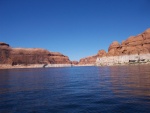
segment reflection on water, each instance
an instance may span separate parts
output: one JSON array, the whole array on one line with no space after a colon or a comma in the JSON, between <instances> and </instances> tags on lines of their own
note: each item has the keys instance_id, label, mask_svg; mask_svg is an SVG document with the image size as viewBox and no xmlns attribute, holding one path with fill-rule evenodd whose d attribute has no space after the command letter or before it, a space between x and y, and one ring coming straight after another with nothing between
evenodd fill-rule
<instances>
[{"instance_id":1,"label":"reflection on water","mask_svg":"<svg viewBox=\"0 0 150 113\"><path fill-rule=\"evenodd\" d=\"M150 112L150 65L138 65L134 66L123 66L101 67L79 67L57 68L53 68L31 69L16 69L0 70L0 112L9 113L15 112L16 113L69 113L108 113L112 112L117 113L138 113L136 112L145 113Z\"/></svg>"},{"instance_id":2,"label":"reflection on water","mask_svg":"<svg viewBox=\"0 0 150 113\"><path fill-rule=\"evenodd\" d=\"M131 95L131 94L133 95L150 96L150 68L148 64L148 66L146 65L141 65L143 66L139 65L135 66L131 65L132 66L124 66L118 67L116 66L108 68L110 69L110 74L112 85L113 91L118 93L125 93ZM123 92L122 91L123 89Z\"/></svg>"},{"instance_id":3,"label":"reflection on water","mask_svg":"<svg viewBox=\"0 0 150 113\"><path fill-rule=\"evenodd\" d=\"M49 84L51 87L51 85L55 86L56 85L62 85L60 81L59 81L66 73L66 71L60 72L62 71L54 71L58 69L55 68L53 69L24 69L6 70L0 70L1 75L0 78L0 85L1 85L0 89L0 93L15 92L21 91L25 91L40 90L49 88ZM54 74L55 76L55 77L53 76Z\"/></svg>"}]
</instances>

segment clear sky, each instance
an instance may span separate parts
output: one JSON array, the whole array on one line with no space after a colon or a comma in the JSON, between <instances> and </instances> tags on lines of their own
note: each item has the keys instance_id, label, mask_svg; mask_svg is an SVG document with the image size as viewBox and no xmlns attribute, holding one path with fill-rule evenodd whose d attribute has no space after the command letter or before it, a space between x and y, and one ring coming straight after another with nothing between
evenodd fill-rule
<instances>
[{"instance_id":1,"label":"clear sky","mask_svg":"<svg viewBox=\"0 0 150 113\"><path fill-rule=\"evenodd\" d=\"M116 41L120 42L126 39L132 35L136 35L142 32L148 28L150 28L150 0L0 0L0 42L5 42L9 44L13 47L36 48L43 48L51 51L63 53L65 55L69 56L70 60L78 60L81 58L92 55L97 54L98 50L102 49L107 50L112 41Z\"/></svg>"}]
</instances>

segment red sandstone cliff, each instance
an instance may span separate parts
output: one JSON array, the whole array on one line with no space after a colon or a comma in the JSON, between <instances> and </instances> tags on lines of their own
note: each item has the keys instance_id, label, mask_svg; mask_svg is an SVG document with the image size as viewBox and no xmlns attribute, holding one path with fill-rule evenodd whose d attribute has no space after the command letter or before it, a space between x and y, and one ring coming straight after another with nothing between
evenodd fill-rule
<instances>
[{"instance_id":1,"label":"red sandstone cliff","mask_svg":"<svg viewBox=\"0 0 150 113\"><path fill-rule=\"evenodd\" d=\"M137 54L143 54L150 53L150 28L148 29L141 34L140 34L136 36L132 36L127 39L127 40L121 42L123 43L119 44L119 42L115 41L111 43L108 49L108 53L105 52L107 51L101 50L97 53L98 54L93 56L80 59L79 65L80 64L95 64L97 57L112 56L126 55Z\"/></svg>"},{"instance_id":2,"label":"red sandstone cliff","mask_svg":"<svg viewBox=\"0 0 150 113\"><path fill-rule=\"evenodd\" d=\"M150 53L150 29L147 29L146 31L141 34L140 34L136 36L132 36L127 39L128 40L122 41L122 43L120 44L116 41L112 43L109 47L107 55L110 56L126 55L135 54L141 54Z\"/></svg>"},{"instance_id":3,"label":"red sandstone cliff","mask_svg":"<svg viewBox=\"0 0 150 113\"><path fill-rule=\"evenodd\" d=\"M72 61L71 64L74 65L78 65L78 61Z\"/></svg>"},{"instance_id":4,"label":"red sandstone cliff","mask_svg":"<svg viewBox=\"0 0 150 113\"><path fill-rule=\"evenodd\" d=\"M97 51L99 52L95 55L83 58L80 59L79 63L77 62L71 62L68 57L60 53L56 52L50 52L46 50L42 49L33 49L15 48L11 48L8 44L0 42L0 64L10 64L14 65L19 64L26 64L24 65L31 64L69 64L73 64L78 65L76 64L82 65L91 64L95 64L97 57L112 56L126 55L137 54L143 54L150 53L150 29L148 29L144 32L136 36L132 36L127 39L120 44L116 41L115 41L111 44L110 45L108 49L108 53L105 53L107 52L103 50Z\"/></svg>"},{"instance_id":5,"label":"red sandstone cliff","mask_svg":"<svg viewBox=\"0 0 150 113\"><path fill-rule=\"evenodd\" d=\"M79 64L82 65L91 64L95 64L97 57L102 57L107 55L105 54L107 54L105 50L99 50L97 54L95 55L83 58L80 59Z\"/></svg>"},{"instance_id":6,"label":"red sandstone cliff","mask_svg":"<svg viewBox=\"0 0 150 113\"><path fill-rule=\"evenodd\" d=\"M99 50L97 54L95 55L83 58L80 59L79 64L82 65L91 64L95 64L97 57L102 57L107 55L105 54L107 54L105 50Z\"/></svg>"},{"instance_id":7,"label":"red sandstone cliff","mask_svg":"<svg viewBox=\"0 0 150 113\"><path fill-rule=\"evenodd\" d=\"M80 59L79 64L80 65L93 64L95 64L97 57L97 55L93 55L95 56L91 56L83 58Z\"/></svg>"},{"instance_id":8,"label":"red sandstone cliff","mask_svg":"<svg viewBox=\"0 0 150 113\"><path fill-rule=\"evenodd\" d=\"M23 64L27 65L28 64L71 64L71 62L68 57L60 53L56 52L50 52L47 50L37 48L33 49L35 48L12 48L8 45L10 44L2 43L1 41L0 46L0 64L13 64L11 65Z\"/></svg>"}]
</instances>

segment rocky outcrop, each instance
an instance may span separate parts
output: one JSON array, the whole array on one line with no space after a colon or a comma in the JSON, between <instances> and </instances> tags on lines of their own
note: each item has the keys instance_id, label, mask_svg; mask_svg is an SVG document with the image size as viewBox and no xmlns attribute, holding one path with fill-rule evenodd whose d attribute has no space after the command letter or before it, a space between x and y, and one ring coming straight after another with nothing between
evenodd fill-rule
<instances>
[{"instance_id":1,"label":"rocky outcrop","mask_svg":"<svg viewBox=\"0 0 150 113\"><path fill-rule=\"evenodd\" d=\"M136 62L143 62L141 61L149 62L150 60L150 29L147 29L146 31L141 34L140 34L136 36L132 36L128 38L128 39L124 41L123 40L121 44L120 44L116 41L115 41L111 44L110 45L108 50L108 54L107 52L106 56L100 56L98 57L96 62L100 64L107 64L107 65L111 64L115 64L119 63L117 64L129 63L129 62L134 60Z\"/></svg>"},{"instance_id":2,"label":"rocky outcrop","mask_svg":"<svg viewBox=\"0 0 150 113\"><path fill-rule=\"evenodd\" d=\"M111 63L116 61L114 60L119 57L116 56L121 56L121 59L127 59L125 60L129 62L130 57L127 58L127 56L132 56L132 60L133 58L132 54L133 55L138 55L138 57L143 56L140 58L144 58L143 57L147 59L149 55L147 54L150 54L150 29L147 29L146 31L141 34L140 34L136 36L132 36L127 39L127 40L122 41L121 45L120 43L116 41L112 42L112 45L111 43L108 49L108 53L107 54L105 50L99 50L97 54L93 56L87 57L80 59L79 64L85 65L86 64L93 64L97 63L98 60L100 63L99 57L100 58L107 58L102 60L101 59L101 63L103 61L105 61L105 63L110 61ZM120 61L119 59L115 60L120 63ZM146 56L143 55L145 54ZM126 57L123 57L124 56ZM121 60L122 61L124 60Z\"/></svg>"},{"instance_id":3,"label":"rocky outcrop","mask_svg":"<svg viewBox=\"0 0 150 113\"><path fill-rule=\"evenodd\" d=\"M3 43L0 43L0 64L11 64L12 66L20 64L24 65L33 64L71 64L71 62L68 57L60 53L56 52L49 52L48 50L37 48L12 48L8 45L10 44Z\"/></svg>"},{"instance_id":4,"label":"rocky outcrop","mask_svg":"<svg viewBox=\"0 0 150 113\"><path fill-rule=\"evenodd\" d=\"M122 46L116 41L114 41L109 47L108 51L107 56L118 55L119 55L119 51L117 50Z\"/></svg>"},{"instance_id":5,"label":"rocky outcrop","mask_svg":"<svg viewBox=\"0 0 150 113\"><path fill-rule=\"evenodd\" d=\"M97 55L93 55L95 56L84 57L86 58L81 58L79 62L79 65L84 65L91 64L95 64L96 63Z\"/></svg>"},{"instance_id":6,"label":"rocky outcrop","mask_svg":"<svg viewBox=\"0 0 150 113\"><path fill-rule=\"evenodd\" d=\"M105 50L99 50L97 54L95 55L83 58L80 59L79 64L80 65L86 65L90 64L91 65L95 65L96 63L96 59L99 57L107 56L105 55L107 54Z\"/></svg>"},{"instance_id":7,"label":"rocky outcrop","mask_svg":"<svg viewBox=\"0 0 150 113\"><path fill-rule=\"evenodd\" d=\"M104 50L99 50L97 56L98 57L103 57L107 55L106 51Z\"/></svg>"},{"instance_id":8,"label":"rocky outcrop","mask_svg":"<svg viewBox=\"0 0 150 113\"><path fill-rule=\"evenodd\" d=\"M150 29L147 30L141 34L140 34L136 36L132 36L127 39L128 40L122 41L122 43L120 44L117 42L116 41L112 43L109 47L107 56L114 56L125 55L140 54L145 54L150 53Z\"/></svg>"},{"instance_id":9,"label":"rocky outcrop","mask_svg":"<svg viewBox=\"0 0 150 113\"><path fill-rule=\"evenodd\" d=\"M116 49L120 47L120 46L119 42L115 41L109 46L108 51L111 51L112 49Z\"/></svg>"},{"instance_id":10,"label":"rocky outcrop","mask_svg":"<svg viewBox=\"0 0 150 113\"><path fill-rule=\"evenodd\" d=\"M129 63L129 62L134 60L136 62L150 62L150 29L148 29L144 32L136 36L132 36L125 40L120 44L118 43L120 42L115 41L111 44L110 45L108 49L108 53L104 50L99 50L97 54L95 55L83 58L81 58L79 62L75 61L73 61L71 62L68 57L60 53L56 52L49 52L48 50L37 48L27 48L29 49L23 48L12 48L7 44L3 42L0 42L0 64L9 64L13 66L16 65L21 64L25 65L32 64L45 64L44 67L49 66L49 67L54 65L51 64L63 64L82 65L95 65L95 64L99 65L104 64L108 64L106 65L112 64Z\"/></svg>"},{"instance_id":11,"label":"rocky outcrop","mask_svg":"<svg viewBox=\"0 0 150 113\"><path fill-rule=\"evenodd\" d=\"M10 54L11 48L8 46L10 45L2 42L0 42L0 64L10 63L9 62L10 58Z\"/></svg>"},{"instance_id":12,"label":"rocky outcrop","mask_svg":"<svg viewBox=\"0 0 150 113\"><path fill-rule=\"evenodd\" d=\"M5 47L9 47L9 44L3 43L5 42L0 42L0 47L3 47L1 46Z\"/></svg>"},{"instance_id":13,"label":"rocky outcrop","mask_svg":"<svg viewBox=\"0 0 150 113\"><path fill-rule=\"evenodd\" d=\"M48 62L51 64L71 64L71 60L70 62L69 57L62 54L58 52L49 52L51 53L47 55L50 56L48 58Z\"/></svg>"},{"instance_id":14,"label":"rocky outcrop","mask_svg":"<svg viewBox=\"0 0 150 113\"><path fill-rule=\"evenodd\" d=\"M143 54L137 55L139 54L135 54L131 55L125 55L115 56L111 56L101 57L97 58L96 63L96 64L100 66L101 64L101 66L106 65L117 65L132 64L137 64L150 63L150 54Z\"/></svg>"},{"instance_id":15,"label":"rocky outcrop","mask_svg":"<svg viewBox=\"0 0 150 113\"><path fill-rule=\"evenodd\" d=\"M72 61L71 64L74 65L78 65L79 62L77 61Z\"/></svg>"}]
</instances>

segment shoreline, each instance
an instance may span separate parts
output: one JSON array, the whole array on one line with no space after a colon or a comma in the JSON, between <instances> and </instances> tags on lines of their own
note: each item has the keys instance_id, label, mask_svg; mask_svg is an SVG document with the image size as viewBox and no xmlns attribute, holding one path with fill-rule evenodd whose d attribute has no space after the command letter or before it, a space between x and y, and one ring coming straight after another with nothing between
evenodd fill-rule
<instances>
[{"instance_id":1,"label":"shoreline","mask_svg":"<svg viewBox=\"0 0 150 113\"><path fill-rule=\"evenodd\" d=\"M150 54L135 54L131 55L127 55L113 56L109 56L97 58L96 63L97 66L101 66L105 65L107 66L114 65L132 65L136 64L134 65L139 64L149 64L150 62Z\"/></svg>"},{"instance_id":2,"label":"shoreline","mask_svg":"<svg viewBox=\"0 0 150 113\"><path fill-rule=\"evenodd\" d=\"M57 67L55 68L60 67L78 67L91 66L97 66L94 64L87 64L81 65L67 64L49 64L45 66L44 65L46 64L35 64L21 65L15 65L13 66L9 64L0 64L0 69L14 69L27 68L44 68Z\"/></svg>"},{"instance_id":3,"label":"shoreline","mask_svg":"<svg viewBox=\"0 0 150 113\"><path fill-rule=\"evenodd\" d=\"M146 63L131 63L125 64L127 63L123 64L119 64L105 65L99 65L91 64L79 65L65 64L48 64L47 66L43 67L45 65L43 64L37 64L23 65L17 65L13 66L9 64L0 64L0 70L3 69L21 69L34 68L48 68L53 67L57 68L62 67L82 67L86 66L84 67L92 66L101 67L106 66L110 66L108 67L113 66L123 66L138 65L150 65L150 62Z\"/></svg>"},{"instance_id":4,"label":"shoreline","mask_svg":"<svg viewBox=\"0 0 150 113\"><path fill-rule=\"evenodd\" d=\"M105 65L107 64L103 65L95 65L98 67L105 67L118 66L131 66L144 65L150 65L150 62L146 62L148 63L130 63L118 64L111 64Z\"/></svg>"},{"instance_id":5,"label":"shoreline","mask_svg":"<svg viewBox=\"0 0 150 113\"><path fill-rule=\"evenodd\" d=\"M71 64L49 64L45 66L44 65L46 64L36 64L22 65L15 65L13 66L9 64L0 64L0 69L13 69L26 68L42 68L55 67L71 67Z\"/></svg>"}]
</instances>

